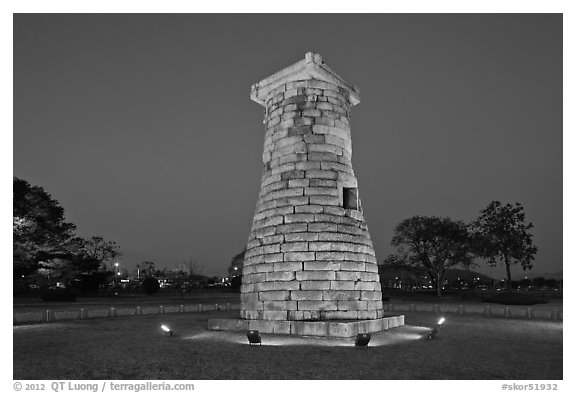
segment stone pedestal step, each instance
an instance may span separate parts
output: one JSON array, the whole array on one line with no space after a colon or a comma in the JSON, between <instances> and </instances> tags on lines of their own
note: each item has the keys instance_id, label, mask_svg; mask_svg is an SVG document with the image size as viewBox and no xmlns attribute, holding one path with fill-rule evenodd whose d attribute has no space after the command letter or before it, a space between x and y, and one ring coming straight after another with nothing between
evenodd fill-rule
<instances>
[{"instance_id":1,"label":"stone pedestal step","mask_svg":"<svg viewBox=\"0 0 576 393\"><path fill-rule=\"evenodd\" d=\"M277 321L257 320L235 319L210 319L208 322L208 329L219 331L240 331L257 330L261 333L276 334L287 334L303 336L335 337L344 338L350 338L362 333L371 333L398 327L404 325L404 315L400 315L370 320L346 321Z\"/></svg>"}]
</instances>

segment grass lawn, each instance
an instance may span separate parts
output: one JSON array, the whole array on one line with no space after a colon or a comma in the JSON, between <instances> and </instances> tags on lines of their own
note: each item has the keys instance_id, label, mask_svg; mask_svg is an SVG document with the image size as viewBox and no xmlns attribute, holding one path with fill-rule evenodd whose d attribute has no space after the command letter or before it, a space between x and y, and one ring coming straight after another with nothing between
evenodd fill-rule
<instances>
[{"instance_id":1,"label":"grass lawn","mask_svg":"<svg viewBox=\"0 0 576 393\"><path fill-rule=\"evenodd\" d=\"M562 379L562 322L486 318L473 316L450 316L435 340L419 339L366 348L338 346L294 345L250 347L239 340L217 339L217 333L207 333L206 327L208 318L237 318L237 311L156 315L110 319L81 320L59 323L13 327L14 344L13 351L14 379L186 379L191 380L214 379L529 379L533 380ZM437 320L433 314L406 313L406 325L431 326ZM161 323L169 324L177 334L173 337L163 335L159 328ZM410 326L394 329L397 334L411 330Z\"/></svg>"}]
</instances>

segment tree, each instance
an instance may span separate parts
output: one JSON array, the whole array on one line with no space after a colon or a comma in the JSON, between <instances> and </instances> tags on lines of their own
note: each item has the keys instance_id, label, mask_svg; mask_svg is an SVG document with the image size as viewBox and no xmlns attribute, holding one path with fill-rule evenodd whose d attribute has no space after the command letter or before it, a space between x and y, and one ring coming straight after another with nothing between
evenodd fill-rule
<instances>
[{"instance_id":1,"label":"tree","mask_svg":"<svg viewBox=\"0 0 576 393\"><path fill-rule=\"evenodd\" d=\"M61 257L70 253L69 246L76 226L64 220L64 210L57 201L50 196L42 187L32 186L24 180L14 177L13 182L13 272L15 278L31 274L39 268L39 262Z\"/></svg>"},{"instance_id":2,"label":"tree","mask_svg":"<svg viewBox=\"0 0 576 393\"><path fill-rule=\"evenodd\" d=\"M437 290L438 297L440 297L445 275L447 269L457 265L468 267L472 264L473 257L467 225L460 221L453 221L449 218L415 216L401 222L395 229L391 245L398 247L399 255L386 258L389 262L401 262L408 265L421 266L425 268L433 284Z\"/></svg>"},{"instance_id":3,"label":"tree","mask_svg":"<svg viewBox=\"0 0 576 393\"><path fill-rule=\"evenodd\" d=\"M507 287L509 291L512 287L512 281L510 267L514 264L520 264L524 270L531 269L534 258L537 252L537 247L533 244L532 235L529 231L533 227L533 223L526 223L524 209L520 203L502 205L500 201L492 201L485 209L481 210L480 215L472 225L475 240L474 245L476 254L485 259L492 266L496 265L499 259L505 265L507 276Z\"/></svg>"},{"instance_id":4,"label":"tree","mask_svg":"<svg viewBox=\"0 0 576 393\"><path fill-rule=\"evenodd\" d=\"M228 275L233 277L236 276L241 276L243 267L245 252L246 254L246 248L244 248L241 252L237 254L233 257L227 270L228 270Z\"/></svg>"},{"instance_id":5,"label":"tree","mask_svg":"<svg viewBox=\"0 0 576 393\"><path fill-rule=\"evenodd\" d=\"M144 292L148 295L151 295L159 291L160 286L157 278L151 276L147 276L143 279L142 284L142 288Z\"/></svg>"},{"instance_id":6,"label":"tree","mask_svg":"<svg viewBox=\"0 0 576 393\"><path fill-rule=\"evenodd\" d=\"M85 258L89 260L98 261L99 266L103 266L111 263L118 257L122 255L119 247L116 242L110 241L106 241L100 236L94 236L88 239L82 239L81 251Z\"/></svg>"}]
</instances>

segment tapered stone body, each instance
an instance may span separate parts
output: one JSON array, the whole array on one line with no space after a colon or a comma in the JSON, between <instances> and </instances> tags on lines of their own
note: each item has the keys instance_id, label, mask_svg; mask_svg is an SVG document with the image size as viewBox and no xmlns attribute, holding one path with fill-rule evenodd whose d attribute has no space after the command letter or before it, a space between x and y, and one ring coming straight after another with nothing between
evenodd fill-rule
<instances>
[{"instance_id":1,"label":"tapered stone body","mask_svg":"<svg viewBox=\"0 0 576 393\"><path fill-rule=\"evenodd\" d=\"M265 128L264 149L262 157L264 166L260 191L244 261L241 293L241 318L247 319L287 321L318 320L356 320L381 318L383 314L381 292L375 255L358 194L358 183L352 167L352 149L350 127L350 108L359 102L358 90L347 83L324 64L320 55L307 53L305 59L288 67L252 86L251 98L265 108Z\"/></svg>"}]
</instances>

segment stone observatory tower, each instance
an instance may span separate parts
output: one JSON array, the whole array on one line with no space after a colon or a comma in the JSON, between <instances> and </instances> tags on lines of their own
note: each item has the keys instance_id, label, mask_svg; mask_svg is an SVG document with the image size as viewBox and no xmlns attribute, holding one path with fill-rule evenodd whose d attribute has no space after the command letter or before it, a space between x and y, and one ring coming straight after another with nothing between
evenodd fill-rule
<instances>
[{"instance_id":1,"label":"stone observatory tower","mask_svg":"<svg viewBox=\"0 0 576 393\"><path fill-rule=\"evenodd\" d=\"M265 127L262 182L243 266L240 318L233 325L238 329L249 328L271 333L350 337L359 333L377 331L403 324L403 317L383 318L382 298L374 249L364 217L358 191L358 182L353 170L350 119L351 107L360 102L358 89L350 85L326 65L319 54L307 53L304 59L266 78L252 86L251 99L265 108L264 121ZM226 323L211 320L210 329L229 330L232 322Z\"/></svg>"}]
</instances>

